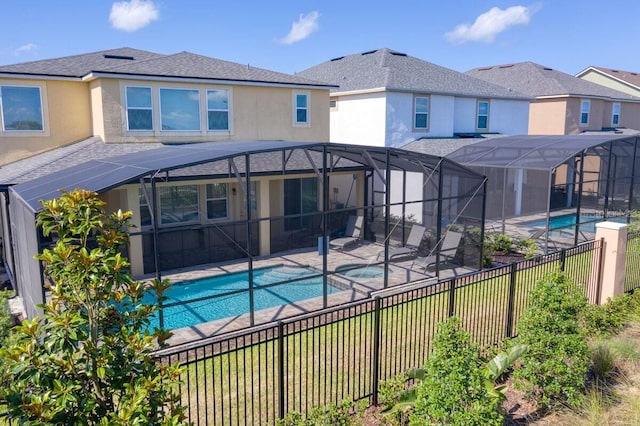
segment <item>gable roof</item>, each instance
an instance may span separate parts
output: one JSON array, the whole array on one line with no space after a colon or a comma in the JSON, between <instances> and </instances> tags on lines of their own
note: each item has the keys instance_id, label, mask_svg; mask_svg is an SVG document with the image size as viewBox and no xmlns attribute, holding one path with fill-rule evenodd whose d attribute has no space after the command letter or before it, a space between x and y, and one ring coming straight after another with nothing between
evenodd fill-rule
<instances>
[{"instance_id":1,"label":"gable roof","mask_svg":"<svg viewBox=\"0 0 640 426\"><path fill-rule=\"evenodd\" d=\"M640 98L590 82L556 70L531 62L523 62L511 64L476 68L466 72L466 74L492 83L501 85L526 94L533 97L544 97L565 96L609 98L613 100L632 101L640 101Z\"/></svg>"},{"instance_id":2,"label":"gable roof","mask_svg":"<svg viewBox=\"0 0 640 426\"><path fill-rule=\"evenodd\" d=\"M530 99L525 95L498 85L490 84L459 72L386 48L369 51L336 58L297 73L297 75L339 86L338 92L363 91L375 89L381 89L393 91L402 91L423 92L478 97L520 99Z\"/></svg>"},{"instance_id":3,"label":"gable roof","mask_svg":"<svg viewBox=\"0 0 640 426\"><path fill-rule=\"evenodd\" d=\"M0 66L0 77L7 75L15 77L52 77L90 80L97 77L116 77L125 78L129 76L235 81L244 82L330 87L330 85L301 77L221 60L187 52L166 55L129 48L120 48L90 53L10 65Z\"/></svg>"},{"instance_id":4,"label":"gable roof","mask_svg":"<svg viewBox=\"0 0 640 426\"><path fill-rule=\"evenodd\" d=\"M593 71L607 76L619 81L621 81L635 88L640 90L640 73L636 72L593 66L591 66L575 75L578 78L590 71Z\"/></svg>"}]
</instances>

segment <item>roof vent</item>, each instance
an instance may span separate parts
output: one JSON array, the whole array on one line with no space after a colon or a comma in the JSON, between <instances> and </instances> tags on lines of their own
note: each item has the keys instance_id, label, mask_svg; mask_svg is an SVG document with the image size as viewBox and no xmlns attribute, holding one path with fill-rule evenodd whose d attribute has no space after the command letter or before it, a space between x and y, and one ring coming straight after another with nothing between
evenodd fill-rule
<instances>
[{"instance_id":1,"label":"roof vent","mask_svg":"<svg viewBox=\"0 0 640 426\"><path fill-rule=\"evenodd\" d=\"M330 60L331 61L336 61L340 60L344 58L344 56L340 56L342 57L337 57Z\"/></svg>"},{"instance_id":2,"label":"roof vent","mask_svg":"<svg viewBox=\"0 0 640 426\"><path fill-rule=\"evenodd\" d=\"M618 73L620 71L613 69L612 68L611 72L616 73Z\"/></svg>"},{"instance_id":3,"label":"roof vent","mask_svg":"<svg viewBox=\"0 0 640 426\"><path fill-rule=\"evenodd\" d=\"M552 68L544 67L543 66L543 70L550 71L554 70Z\"/></svg>"},{"instance_id":4,"label":"roof vent","mask_svg":"<svg viewBox=\"0 0 640 426\"><path fill-rule=\"evenodd\" d=\"M629 74L636 76L638 75L638 73L632 72Z\"/></svg>"},{"instance_id":5,"label":"roof vent","mask_svg":"<svg viewBox=\"0 0 640 426\"><path fill-rule=\"evenodd\" d=\"M490 70L494 67L486 67L482 68L478 68L478 71L483 71Z\"/></svg>"},{"instance_id":6,"label":"roof vent","mask_svg":"<svg viewBox=\"0 0 640 426\"><path fill-rule=\"evenodd\" d=\"M367 51L362 53L361 55L364 55L362 56L372 54L376 52L377 52L377 48L376 50Z\"/></svg>"},{"instance_id":7,"label":"roof vent","mask_svg":"<svg viewBox=\"0 0 640 426\"><path fill-rule=\"evenodd\" d=\"M398 52L392 51L390 53L395 56L400 56L405 57L408 55L405 53Z\"/></svg>"},{"instance_id":8,"label":"roof vent","mask_svg":"<svg viewBox=\"0 0 640 426\"><path fill-rule=\"evenodd\" d=\"M506 68L510 68L514 66L513 64L509 64L507 65L502 65L498 67L502 69Z\"/></svg>"},{"instance_id":9,"label":"roof vent","mask_svg":"<svg viewBox=\"0 0 640 426\"><path fill-rule=\"evenodd\" d=\"M120 55L109 54L105 54L102 56L106 59L113 59L130 60L134 60L134 56Z\"/></svg>"}]
</instances>

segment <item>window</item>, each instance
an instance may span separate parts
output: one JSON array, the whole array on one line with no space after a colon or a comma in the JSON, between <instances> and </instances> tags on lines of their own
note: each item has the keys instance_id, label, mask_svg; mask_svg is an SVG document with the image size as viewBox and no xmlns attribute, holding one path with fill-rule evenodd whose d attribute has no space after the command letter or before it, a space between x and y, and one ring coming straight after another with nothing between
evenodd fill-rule
<instances>
[{"instance_id":1,"label":"window","mask_svg":"<svg viewBox=\"0 0 640 426\"><path fill-rule=\"evenodd\" d=\"M161 187L157 189L160 202L160 208L161 224L167 224L199 221L198 194L198 185L183 185L181 186L175 186Z\"/></svg>"},{"instance_id":2,"label":"window","mask_svg":"<svg viewBox=\"0 0 640 426\"><path fill-rule=\"evenodd\" d=\"M199 90L195 89L160 89L161 127L163 131L200 131L200 97Z\"/></svg>"},{"instance_id":3,"label":"window","mask_svg":"<svg viewBox=\"0 0 640 426\"><path fill-rule=\"evenodd\" d=\"M619 125L620 121L620 110L621 108L620 103L614 103L612 106L612 125L615 126Z\"/></svg>"},{"instance_id":4,"label":"window","mask_svg":"<svg viewBox=\"0 0 640 426\"><path fill-rule=\"evenodd\" d=\"M337 106L337 101L334 99L330 99L330 108L336 108Z\"/></svg>"},{"instance_id":5,"label":"window","mask_svg":"<svg viewBox=\"0 0 640 426\"><path fill-rule=\"evenodd\" d=\"M317 200L318 196L317 191L318 187L317 178L305 178L301 179L288 179L284 181L284 212L285 216L303 214L317 212ZM284 226L286 231L312 227L313 220L313 216L303 216L299 217L286 218Z\"/></svg>"},{"instance_id":6,"label":"window","mask_svg":"<svg viewBox=\"0 0 640 426\"><path fill-rule=\"evenodd\" d=\"M591 102L587 100L583 100L581 103L581 107L580 124L583 125L587 125L589 121L590 103Z\"/></svg>"},{"instance_id":7,"label":"window","mask_svg":"<svg viewBox=\"0 0 640 426\"><path fill-rule=\"evenodd\" d=\"M127 123L129 131L149 131L153 130L152 108L152 101L151 88L147 87L126 87Z\"/></svg>"},{"instance_id":8,"label":"window","mask_svg":"<svg viewBox=\"0 0 640 426\"><path fill-rule=\"evenodd\" d=\"M145 197L142 189L139 189L139 195L140 217L140 223L142 227L151 226L152 224L150 207ZM150 198L151 196L151 191L147 191Z\"/></svg>"},{"instance_id":9,"label":"window","mask_svg":"<svg viewBox=\"0 0 640 426\"><path fill-rule=\"evenodd\" d=\"M3 131L44 131L42 108L40 87L24 86L0 86L0 103L2 111L3 127Z\"/></svg>"},{"instance_id":10,"label":"window","mask_svg":"<svg viewBox=\"0 0 640 426\"><path fill-rule=\"evenodd\" d=\"M429 122L428 118L429 110L429 97L421 96L414 96L414 121L413 126L415 130L424 130L428 129Z\"/></svg>"},{"instance_id":11,"label":"window","mask_svg":"<svg viewBox=\"0 0 640 426\"><path fill-rule=\"evenodd\" d=\"M229 98L227 90L207 90L207 102L208 130L213 131L225 131L229 130Z\"/></svg>"},{"instance_id":12,"label":"window","mask_svg":"<svg viewBox=\"0 0 640 426\"><path fill-rule=\"evenodd\" d=\"M207 219L220 219L228 217L227 206L227 183L217 183L215 184L206 184L206 199Z\"/></svg>"},{"instance_id":13,"label":"window","mask_svg":"<svg viewBox=\"0 0 640 426\"><path fill-rule=\"evenodd\" d=\"M489 122L489 101L480 100L477 104L477 130L487 130Z\"/></svg>"},{"instance_id":14,"label":"window","mask_svg":"<svg viewBox=\"0 0 640 426\"><path fill-rule=\"evenodd\" d=\"M309 124L308 109L308 94L297 93L294 95L295 101L295 124L299 125L302 124Z\"/></svg>"}]
</instances>

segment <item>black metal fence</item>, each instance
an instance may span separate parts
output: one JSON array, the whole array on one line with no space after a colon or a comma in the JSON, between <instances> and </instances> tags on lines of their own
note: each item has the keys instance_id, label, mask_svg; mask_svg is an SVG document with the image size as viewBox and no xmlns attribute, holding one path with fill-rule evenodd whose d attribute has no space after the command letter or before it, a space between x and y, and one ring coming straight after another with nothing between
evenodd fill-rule
<instances>
[{"instance_id":1,"label":"black metal fence","mask_svg":"<svg viewBox=\"0 0 640 426\"><path fill-rule=\"evenodd\" d=\"M601 241L593 241L554 253L420 287L387 291L374 297L283 321L223 335L189 345L167 349L158 353L160 362L179 363L185 367L180 388L183 403L188 409L188 419L196 425L236 425L273 423L290 411L306 412L314 406L337 402L347 397L357 400L367 398L377 403L379 383L410 368L422 366L432 350L431 343L438 323L453 315L459 316L475 341L483 347L488 348L516 335L518 319L526 307L529 293L537 281L547 273L558 269L564 270L594 301L598 292L601 260Z\"/></svg>"},{"instance_id":2,"label":"black metal fence","mask_svg":"<svg viewBox=\"0 0 640 426\"><path fill-rule=\"evenodd\" d=\"M629 292L640 287L640 232L629 232L627 239L627 250L625 260L625 292Z\"/></svg>"}]
</instances>

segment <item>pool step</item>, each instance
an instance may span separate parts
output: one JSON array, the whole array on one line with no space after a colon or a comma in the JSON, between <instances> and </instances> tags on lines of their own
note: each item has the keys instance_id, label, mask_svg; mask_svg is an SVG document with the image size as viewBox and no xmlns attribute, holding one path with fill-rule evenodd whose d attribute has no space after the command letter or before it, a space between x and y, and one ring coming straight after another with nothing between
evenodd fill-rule
<instances>
[{"instance_id":1,"label":"pool step","mask_svg":"<svg viewBox=\"0 0 640 426\"><path fill-rule=\"evenodd\" d=\"M315 274L307 268L303 267L290 267L284 266L269 271L261 275L255 279L256 284L261 285L266 285L274 283L287 281L293 279L302 278L313 275Z\"/></svg>"}]
</instances>

